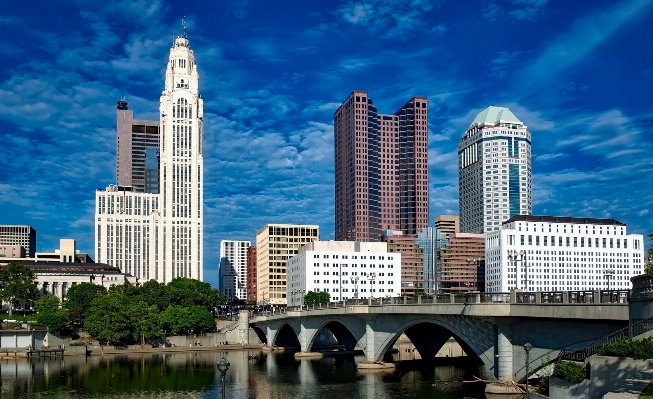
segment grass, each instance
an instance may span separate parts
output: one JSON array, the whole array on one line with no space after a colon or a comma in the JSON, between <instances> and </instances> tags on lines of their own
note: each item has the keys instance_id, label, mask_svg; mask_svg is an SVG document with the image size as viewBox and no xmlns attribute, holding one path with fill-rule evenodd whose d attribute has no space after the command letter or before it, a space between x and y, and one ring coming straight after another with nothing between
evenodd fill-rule
<instances>
[{"instance_id":1,"label":"grass","mask_svg":"<svg viewBox=\"0 0 653 399\"><path fill-rule=\"evenodd\" d=\"M640 399L653 399L653 379L646 387L642 393L639 396Z\"/></svg>"}]
</instances>

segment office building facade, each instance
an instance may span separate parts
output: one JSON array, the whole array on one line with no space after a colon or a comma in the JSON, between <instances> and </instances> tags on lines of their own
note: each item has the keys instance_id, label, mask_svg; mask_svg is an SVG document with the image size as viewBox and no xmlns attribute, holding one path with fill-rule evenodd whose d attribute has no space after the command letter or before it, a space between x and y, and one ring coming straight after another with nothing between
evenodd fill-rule
<instances>
[{"instance_id":1,"label":"office building facade","mask_svg":"<svg viewBox=\"0 0 653 399\"><path fill-rule=\"evenodd\" d=\"M403 232L387 230L382 233L382 242L387 243L388 253L401 253L401 279L400 283L401 294L410 295L414 295L419 292L423 292L425 288L424 273L424 249L416 243L417 235L403 235Z\"/></svg>"},{"instance_id":2,"label":"office building facade","mask_svg":"<svg viewBox=\"0 0 653 399\"><path fill-rule=\"evenodd\" d=\"M335 179L335 217L336 241L380 241L382 230L398 230L407 235L416 234L428 225L428 103L425 97L414 97L393 114L380 114L367 93L363 91L354 91L334 113Z\"/></svg>"},{"instance_id":3,"label":"office building facade","mask_svg":"<svg viewBox=\"0 0 653 399\"><path fill-rule=\"evenodd\" d=\"M501 230L486 234L485 245L487 292L505 292L517 288L526 291L556 291L616 289L625 290L631 288L630 278L644 273L645 260L643 236L638 234L627 234L627 225L612 219L605 219L519 215L504 222Z\"/></svg>"},{"instance_id":4,"label":"office building facade","mask_svg":"<svg viewBox=\"0 0 653 399\"><path fill-rule=\"evenodd\" d=\"M401 254L388 252L386 243L374 242L328 241L315 241L305 245L300 249L298 254L288 260L288 279L287 290L288 306L298 306L302 304L304 295L308 292L329 292L331 301L341 301L353 298L365 299L375 297L400 296L400 282Z\"/></svg>"},{"instance_id":5,"label":"office building facade","mask_svg":"<svg viewBox=\"0 0 653 399\"><path fill-rule=\"evenodd\" d=\"M507 108L490 106L479 113L464 134L458 145L460 231L467 233L482 233L499 230L501 223L516 215L528 215L532 213L531 160L531 135L526 126Z\"/></svg>"},{"instance_id":6,"label":"office building facade","mask_svg":"<svg viewBox=\"0 0 653 399\"><path fill-rule=\"evenodd\" d=\"M315 225L267 224L256 235L257 277L257 296L256 300L258 304L287 305L287 260L298 253L300 248L310 242L319 240L319 227Z\"/></svg>"},{"instance_id":7,"label":"office building facade","mask_svg":"<svg viewBox=\"0 0 653 399\"><path fill-rule=\"evenodd\" d=\"M250 246L247 251L247 298L248 302L256 301L257 285L256 246Z\"/></svg>"},{"instance_id":8,"label":"office building facade","mask_svg":"<svg viewBox=\"0 0 653 399\"><path fill-rule=\"evenodd\" d=\"M170 53L165 75L165 85L160 100L160 130L161 134L159 160L160 164L159 193L155 194L130 191L119 185L109 186L106 191L98 190L96 196L95 260L107 263L144 281L154 279L165 284L178 276L203 280L203 100L199 94L199 77L193 52L185 35L176 39Z\"/></svg>"},{"instance_id":9,"label":"office building facade","mask_svg":"<svg viewBox=\"0 0 653 399\"><path fill-rule=\"evenodd\" d=\"M424 288L424 292L428 294L433 294L440 291L441 273L441 249L445 247L448 242L448 236L438 228L430 227L422 230L417 236L415 240L417 244L423 251L423 258L424 269L423 274Z\"/></svg>"},{"instance_id":10,"label":"office building facade","mask_svg":"<svg viewBox=\"0 0 653 399\"><path fill-rule=\"evenodd\" d=\"M137 192L145 192L146 180L146 149L158 149L160 140L159 129L159 121L143 120L135 120L133 111L128 109L128 103L124 100L117 101L117 125L116 148L116 185L124 187L131 187L131 190Z\"/></svg>"},{"instance_id":11,"label":"office building facade","mask_svg":"<svg viewBox=\"0 0 653 399\"><path fill-rule=\"evenodd\" d=\"M445 293L479 291L485 291L485 237L483 234L465 233L456 233L449 236L448 242L441 251L441 273L440 290Z\"/></svg>"},{"instance_id":12,"label":"office building facade","mask_svg":"<svg viewBox=\"0 0 653 399\"><path fill-rule=\"evenodd\" d=\"M247 279L248 257L248 249L251 245L251 241L227 240L222 240L220 244L220 256L219 273L220 279L219 290L231 301L247 299Z\"/></svg>"},{"instance_id":13,"label":"office building facade","mask_svg":"<svg viewBox=\"0 0 653 399\"><path fill-rule=\"evenodd\" d=\"M439 229L447 238L452 234L460 232L460 220L459 216L455 215L438 215L435 219L434 224L435 228Z\"/></svg>"},{"instance_id":14,"label":"office building facade","mask_svg":"<svg viewBox=\"0 0 653 399\"><path fill-rule=\"evenodd\" d=\"M36 230L30 226L26 225L0 225L0 246L21 246L28 257L34 257L36 252Z\"/></svg>"}]
</instances>

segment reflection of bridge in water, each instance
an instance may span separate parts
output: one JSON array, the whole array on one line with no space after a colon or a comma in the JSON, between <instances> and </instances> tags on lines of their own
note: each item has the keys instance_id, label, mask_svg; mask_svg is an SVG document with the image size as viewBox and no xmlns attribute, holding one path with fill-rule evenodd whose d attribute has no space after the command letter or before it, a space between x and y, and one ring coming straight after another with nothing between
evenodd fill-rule
<instances>
[{"instance_id":1,"label":"reflection of bridge in water","mask_svg":"<svg viewBox=\"0 0 653 399\"><path fill-rule=\"evenodd\" d=\"M578 349L629 324L628 291L590 291L586 292L526 293L515 291L509 294L484 294L444 295L433 297L404 297L375 299L370 306L352 302L331 303L325 306L291 308L281 313L259 315L250 320L245 312L241 313L241 332L251 326L268 346L299 347L302 353L314 351L316 338L323 329L330 330L346 351L353 351L357 344L364 353L367 362L379 362L404 332L423 359L432 358L450 337L454 337L468 355L478 357L482 362L482 376L507 380L524 377L525 354L522 346L527 342L532 343L531 360L549 354L553 359L562 348Z\"/></svg>"}]
</instances>

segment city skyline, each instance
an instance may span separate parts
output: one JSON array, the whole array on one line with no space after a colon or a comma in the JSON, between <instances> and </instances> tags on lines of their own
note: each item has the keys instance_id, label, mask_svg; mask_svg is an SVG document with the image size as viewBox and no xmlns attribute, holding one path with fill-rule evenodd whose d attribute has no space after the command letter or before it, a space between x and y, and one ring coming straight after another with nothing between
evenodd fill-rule
<instances>
[{"instance_id":1,"label":"city skyline","mask_svg":"<svg viewBox=\"0 0 653 399\"><path fill-rule=\"evenodd\" d=\"M158 119L158 99L163 87L161 76L173 38L181 34L181 17L186 13L201 76L205 106L205 281L217 283L220 239L254 240L256 232L267 223L319 224L322 239L334 239L333 112L352 90L369 90L381 111L397 110L411 96L424 95L429 101L429 215L458 214L457 144L476 114L490 105L505 106L522 120L533 136L533 214L584 217L608 217L627 223L630 232L644 234L653 231L650 209L653 199L646 177L653 170L650 105L653 95L646 89L653 80L650 43L642 41L653 29L642 22L652 13L651 1L597 2L567 5L522 1L480 2L476 5L431 2L351 1L292 5L292 14L258 1L221 7L205 4L194 9L185 3L116 2L103 6L43 3L35 13L33 4L7 4L0 26L13 33L1 43L7 64L0 74L5 101L0 106L0 124L8 160L0 168L0 208L5 224L32 225L38 232L39 251L57 247L59 238L74 238L83 252L93 253L94 190L115 180L115 101L124 96L138 119ZM355 41L363 45L342 48L342 40Z\"/></svg>"}]
</instances>

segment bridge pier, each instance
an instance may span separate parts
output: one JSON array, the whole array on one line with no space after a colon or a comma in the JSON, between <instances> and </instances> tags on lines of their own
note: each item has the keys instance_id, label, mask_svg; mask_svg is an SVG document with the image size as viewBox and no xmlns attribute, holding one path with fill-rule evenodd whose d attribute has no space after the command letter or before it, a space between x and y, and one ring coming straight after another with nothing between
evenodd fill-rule
<instances>
[{"instance_id":1,"label":"bridge pier","mask_svg":"<svg viewBox=\"0 0 653 399\"><path fill-rule=\"evenodd\" d=\"M239 313L239 323L238 327L239 331L239 338L241 345L246 346L244 345L249 345L249 310L241 310Z\"/></svg>"},{"instance_id":2,"label":"bridge pier","mask_svg":"<svg viewBox=\"0 0 653 399\"><path fill-rule=\"evenodd\" d=\"M507 324L499 323L497 325L497 345L496 343L497 352L495 365L498 365L496 376L498 380L502 380L513 381L513 347L511 341L511 326Z\"/></svg>"}]
</instances>

